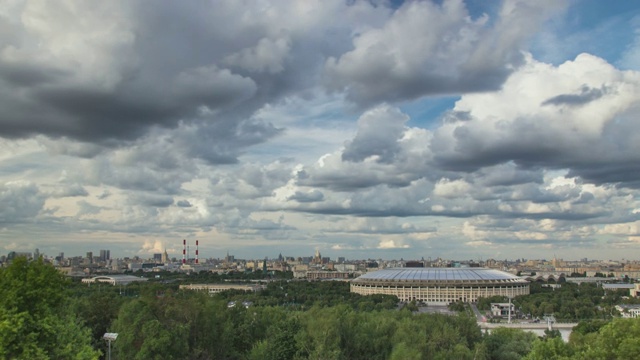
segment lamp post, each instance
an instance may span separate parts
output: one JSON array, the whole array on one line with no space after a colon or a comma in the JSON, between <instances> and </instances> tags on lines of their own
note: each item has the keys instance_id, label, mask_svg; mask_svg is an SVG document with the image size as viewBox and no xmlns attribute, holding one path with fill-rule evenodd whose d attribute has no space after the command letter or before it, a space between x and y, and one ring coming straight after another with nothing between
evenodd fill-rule
<instances>
[{"instance_id":1,"label":"lamp post","mask_svg":"<svg viewBox=\"0 0 640 360\"><path fill-rule=\"evenodd\" d=\"M118 333L106 333L103 335L103 339L107 340L108 344L108 360L111 360L111 341L115 341L117 339Z\"/></svg>"}]
</instances>

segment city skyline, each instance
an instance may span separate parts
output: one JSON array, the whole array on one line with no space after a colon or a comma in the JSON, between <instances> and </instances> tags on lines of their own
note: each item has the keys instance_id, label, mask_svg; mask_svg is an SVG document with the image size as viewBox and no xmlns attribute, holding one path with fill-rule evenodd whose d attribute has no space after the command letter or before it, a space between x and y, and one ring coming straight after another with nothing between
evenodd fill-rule
<instances>
[{"instance_id":1,"label":"city skyline","mask_svg":"<svg viewBox=\"0 0 640 360\"><path fill-rule=\"evenodd\" d=\"M63 3L16 1L0 6L0 200L0 252L84 253L109 248L113 257L147 256L156 253L182 254L182 240L198 241L202 258L223 257L228 250L241 259L282 253L312 255L315 248L330 258L415 259L433 257L456 259L552 258L639 259L640 232L640 6L634 2L570 1L322 1L209 2L159 2L124 1Z\"/></svg>"}]
</instances>

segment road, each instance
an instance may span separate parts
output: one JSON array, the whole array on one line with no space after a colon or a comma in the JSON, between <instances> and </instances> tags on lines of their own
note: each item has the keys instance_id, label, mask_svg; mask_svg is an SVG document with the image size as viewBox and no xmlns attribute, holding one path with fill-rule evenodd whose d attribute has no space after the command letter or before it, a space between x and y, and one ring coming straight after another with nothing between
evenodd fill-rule
<instances>
[{"instance_id":1,"label":"road","mask_svg":"<svg viewBox=\"0 0 640 360\"><path fill-rule=\"evenodd\" d=\"M482 323L486 322L486 316L483 315L478 309L475 303L471 303L470 305L476 317L478 323Z\"/></svg>"}]
</instances>

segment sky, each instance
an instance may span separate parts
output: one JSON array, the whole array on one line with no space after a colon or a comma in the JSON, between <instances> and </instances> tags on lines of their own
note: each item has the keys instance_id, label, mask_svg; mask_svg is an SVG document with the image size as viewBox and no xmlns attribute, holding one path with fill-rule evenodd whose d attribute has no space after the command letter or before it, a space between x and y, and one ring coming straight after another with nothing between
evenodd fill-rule
<instances>
[{"instance_id":1,"label":"sky","mask_svg":"<svg viewBox=\"0 0 640 360\"><path fill-rule=\"evenodd\" d=\"M7 1L0 2L0 254L38 249L41 253L75 255L109 248L113 257L147 256L167 250L170 256L181 257L183 238L193 246L198 239L200 258L223 258L227 252L241 258L312 256L317 248L325 257L355 259L398 259L443 258L465 260L536 258L640 260L640 3L633 1L388 1L384 0L226 1Z\"/></svg>"}]
</instances>

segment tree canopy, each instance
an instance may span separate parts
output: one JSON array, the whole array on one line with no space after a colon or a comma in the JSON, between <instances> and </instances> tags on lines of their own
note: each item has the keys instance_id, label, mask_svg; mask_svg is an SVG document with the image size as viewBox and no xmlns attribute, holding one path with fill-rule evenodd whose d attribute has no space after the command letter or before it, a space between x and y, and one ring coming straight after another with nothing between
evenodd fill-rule
<instances>
[{"instance_id":1,"label":"tree canopy","mask_svg":"<svg viewBox=\"0 0 640 360\"><path fill-rule=\"evenodd\" d=\"M0 269L0 336L0 359L98 359L100 352L92 348L90 333L68 309L68 304L65 292L67 281L53 266L46 264L40 259L29 261L24 257L18 257L6 268Z\"/></svg>"}]
</instances>

